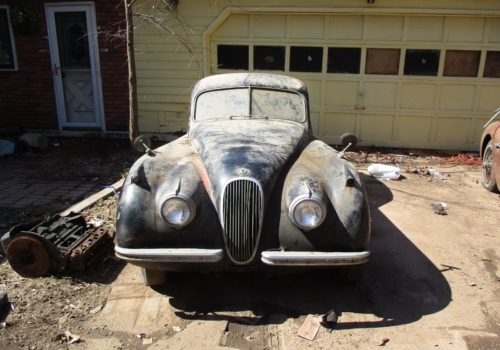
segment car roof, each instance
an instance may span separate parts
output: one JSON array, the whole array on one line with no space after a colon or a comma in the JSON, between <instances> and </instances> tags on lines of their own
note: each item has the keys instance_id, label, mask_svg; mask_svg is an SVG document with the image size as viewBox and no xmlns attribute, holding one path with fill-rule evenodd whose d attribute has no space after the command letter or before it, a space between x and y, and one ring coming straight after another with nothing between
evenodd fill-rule
<instances>
[{"instance_id":1,"label":"car roof","mask_svg":"<svg viewBox=\"0 0 500 350\"><path fill-rule=\"evenodd\" d=\"M276 74L256 73L232 73L228 74L223 74L206 77L198 82L194 88L193 93L194 96L201 92L209 90L251 86L258 87L262 87L295 91L303 94L307 94L307 88L303 82L295 78Z\"/></svg>"}]
</instances>

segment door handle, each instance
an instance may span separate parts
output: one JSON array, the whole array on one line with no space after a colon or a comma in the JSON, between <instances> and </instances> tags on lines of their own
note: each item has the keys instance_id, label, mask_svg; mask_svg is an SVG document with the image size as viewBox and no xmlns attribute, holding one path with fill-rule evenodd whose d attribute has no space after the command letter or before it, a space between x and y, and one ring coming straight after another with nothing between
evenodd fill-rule
<instances>
[{"instance_id":1,"label":"door handle","mask_svg":"<svg viewBox=\"0 0 500 350\"><path fill-rule=\"evenodd\" d=\"M58 75L58 71L60 68L61 67L57 66L56 62L54 65L54 69L55 75Z\"/></svg>"}]
</instances>

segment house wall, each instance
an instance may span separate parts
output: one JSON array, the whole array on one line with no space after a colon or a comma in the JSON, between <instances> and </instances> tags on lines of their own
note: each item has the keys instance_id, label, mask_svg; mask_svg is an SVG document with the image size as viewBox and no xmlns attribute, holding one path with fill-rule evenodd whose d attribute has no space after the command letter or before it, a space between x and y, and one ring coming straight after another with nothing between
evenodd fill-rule
<instances>
[{"instance_id":1,"label":"house wall","mask_svg":"<svg viewBox=\"0 0 500 350\"><path fill-rule=\"evenodd\" d=\"M364 1L309 1L306 7L296 0L280 1L238 1L238 7L227 1L206 1L188 0L180 3L176 11L167 18L168 27L175 35L136 20L136 55L138 79L140 128L144 132L170 132L187 129L190 89L201 77L213 74L255 70L252 53L253 48L258 45L283 46L287 51L284 70L271 72L294 76L306 82L310 91L314 132L321 139L334 144L342 132L352 132L362 139L360 145L476 150L481 133L481 127L496 107L495 97L500 90L499 78L483 78L486 54L496 51L500 34L500 1L403 1L376 0L373 5ZM359 74L332 74L327 71L328 47L355 47L363 49ZM408 76L405 72L405 54L411 49L430 49L439 51L441 55L436 76ZM323 46L323 67L319 73L290 71L290 46ZM479 74L474 77L451 77L444 59L457 51L480 51ZM395 73L391 75L366 75L372 68L366 58L370 48L398 49L400 54ZM250 50L248 69L225 69L218 67L217 56L218 45L247 45ZM136 6L137 13L152 14L145 6L146 0ZM359 37L345 29L349 26L358 31ZM336 29L335 36L330 34L337 23L344 23Z\"/></svg>"},{"instance_id":2,"label":"house wall","mask_svg":"<svg viewBox=\"0 0 500 350\"><path fill-rule=\"evenodd\" d=\"M19 126L24 129L55 130L59 129L53 80L45 10L45 3L79 3L75 1L55 1L45 2L37 0L23 0L21 5L26 5L36 12L38 16L38 29L34 34L23 37L14 31L15 48L17 53L18 71L0 71L0 128ZM128 131L128 76L126 60L126 48L122 40L111 40L101 33L98 37L99 45L100 67L104 104L106 131ZM123 3L119 0L100 0L95 2L97 26L102 31L116 31L117 27L125 28ZM7 5L12 6L20 2L16 0L10 1L0 1L0 5Z\"/></svg>"}]
</instances>

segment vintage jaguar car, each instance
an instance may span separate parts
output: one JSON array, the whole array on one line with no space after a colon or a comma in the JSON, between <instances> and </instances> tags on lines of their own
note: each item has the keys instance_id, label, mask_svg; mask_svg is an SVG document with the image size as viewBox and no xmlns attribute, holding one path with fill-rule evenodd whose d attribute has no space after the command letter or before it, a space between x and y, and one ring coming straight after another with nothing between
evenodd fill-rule
<instances>
[{"instance_id":1,"label":"vintage jaguar car","mask_svg":"<svg viewBox=\"0 0 500 350\"><path fill-rule=\"evenodd\" d=\"M497 117L500 112L498 109L495 114L485 126L486 127L482 135L481 142L480 151L482 162L482 183L483 187L492 192L500 192L500 121L491 122Z\"/></svg>"},{"instance_id":2,"label":"vintage jaguar car","mask_svg":"<svg viewBox=\"0 0 500 350\"><path fill-rule=\"evenodd\" d=\"M118 257L141 267L146 284L152 285L165 283L165 271L224 271L271 270L279 272L299 271L314 268L337 267L335 275L346 281L358 281L369 258L370 218L365 188L355 167L343 157L343 153L312 137L307 88L300 80L279 75L238 73L212 76L199 80L192 94L188 134L155 150L149 149L149 140L141 136L135 142L137 147L147 151L132 167L124 183L117 211L117 244L114 249ZM344 140L356 142L354 135L347 134Z\"/></svg>"}]
</instances>

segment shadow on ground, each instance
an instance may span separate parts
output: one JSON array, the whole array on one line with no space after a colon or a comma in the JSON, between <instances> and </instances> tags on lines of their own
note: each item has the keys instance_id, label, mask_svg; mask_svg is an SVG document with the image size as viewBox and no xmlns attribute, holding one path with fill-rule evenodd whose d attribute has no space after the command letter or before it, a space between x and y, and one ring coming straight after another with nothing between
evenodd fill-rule
<instances>
[{"instance_id":1,"label":"shadow on ground","mask_svg":"<svg viewBox=\"0 0 500 350\"><path fill-rule=\"evenodd\" d=\"M375 321L357 322L343 322L341 317L336 329L345 329L371 327L384 327L415 322L424 316L441 311L450 303L452 297L450 286L439 269L380 211L379 207L393 200L393 196L389 188L383 183L366 175L362 175L369 197L372 220L371 260L361 281L355 284L345 284L334 282L331 271L323 270L300 274L266 276L258 273L245 274L227 273L218 278L211 274L171 273L169 284L155 289L170 297L171 306L179 310L177 316L184 319L193 320L199 319L224 320L244 324L268 324L284 322L288 318L295 318L309 314L324 314L333 309L340 315L345 312L376 315ZM255 316L243 317L235 317L230 312L251 310ZM275 317L282 314L287 317Z\"/></svg>"}]
</instances>

